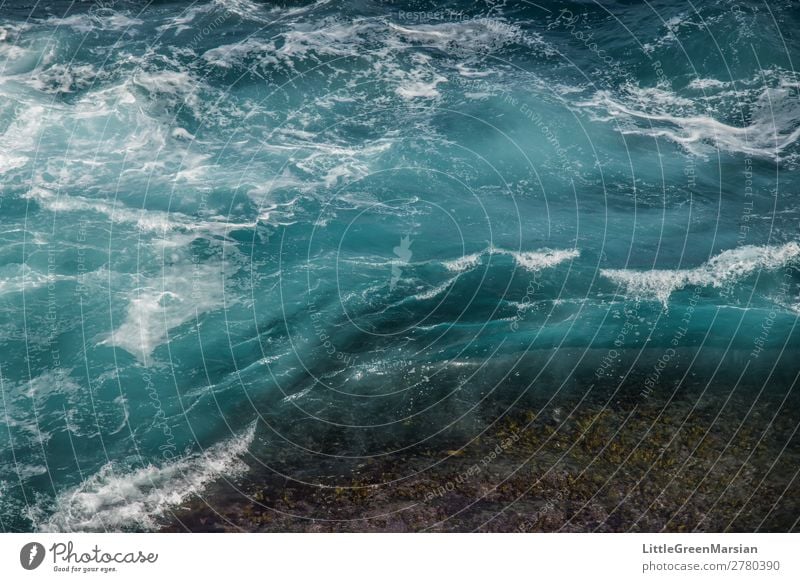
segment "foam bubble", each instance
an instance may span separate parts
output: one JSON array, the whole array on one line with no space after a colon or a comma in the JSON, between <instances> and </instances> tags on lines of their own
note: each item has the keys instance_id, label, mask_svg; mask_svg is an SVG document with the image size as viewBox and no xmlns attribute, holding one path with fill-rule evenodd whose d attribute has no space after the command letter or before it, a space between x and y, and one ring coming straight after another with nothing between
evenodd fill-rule
<instances>
[{"instance_id":1,"label":"foam bubble","mask_svg":"<svg viewBox=\"0 0 800 582\"><path fill-rule=\"evenodd\" d=\"M579 257L579 253L578 249L560 250L542 249L542 250L531 252L513 252L509 253L515 260L520 267L530 271L537 271L548 268L551 268L559 264Z\"/></svg>"},{"instance_id":2,"label":"foam bubble","mask_svg":"<svg viewBox=\"0 0 800 582\"><path fill-rule=\"evenodd\" d=\"M66 65L58 63L38 71L32 75L29 82L30 86L39 91L49 94L63 94L72 93L92 86L98 80L98 72L93 66L72 64Z\"/></svg>"},{"instance_id":3,"label":"foam bubble","mask_svg":"<svg viewBox=\"0 0 800 582\"><path fill-rule=\"evenodd\" d=\"M172 508L200 493L214 479L235 477L245 471L247 467L240 457L247 452L255 437L256 423L253 423L241 434L211 447L204 451L161 466L151 465L132 471L121 469L110 462L77 487L59 494L55 502L55 510L45 522L38 525L38 530L45 532L96 531L134 529L156 530L160 519Z\"/></svg>"},{"instance_id":4,"label":"foam bubble","mask_svg":"<svg viewBox=\"0 0 800 582\"><path fill-rule=\"evenodd\" d=\"M623 121L621 132L625 134L665 138L678 144L694 155L706 155L710 150L710 146L726 152L739 153L767 159L779 159L800 140L800 104L796 97L796 90L784 83L780 86L762 90L753 101L751 119L747 125L738 126L720 121L709 115L694 113L702 107L693 101L679 96L672 92L656 88L628 87L618 95L605 90L597 92L592 99L576 104L580 107L606 110L608 117L594 117L598 121ZM742 103L751 100L743 93L738 96L737 102Z\"/></svg>"},{"instance_id":5,"label":"foam bubble","mask_svg":"<svg viewBox=\"0 0 800 582\"><path fill-rule=\"evenodd\" d=\"M424 301L435 298L435 297L448 290L453 283L454 283L455 279L451 279L443 283L428 290L414 295L409 298L415 300Z\"/></svg>"},{"instance_id":6,"label":"foam bubble","mask_svg":"<svg viewBox=\"0 0 800 582\"><path fill-rule=\"evenodd\" d=\"M481 252L463 256L457 259L446 261L443 264L447 270L460 273L473 269L479 264L484 252Z\"/></svg>"},{"instance_id":7,"label":"foam bubble","mask_svg":"<svg viewBox=\"0 0 800 582\"><path fill-rule=\"evenodd\" d=\"M626 269L601 269L601 274L627 289L628 294L637 299L656 299L666 306L670 296L675 291L690 286L718 288L745 278L760 270L774 270L797 261L800 256L800 245L796 241L779 246L745 246L725 251L714 257L701 266L691 269L638 271Z\"/></svg>"},{"instance_id":8,"label":"foam bubble","mask_svg":"<svg viewBox=\"0 0 800 582\"><path fill-rule=\"evenodd\" d=\"M33 105L28 107L20 108L19 114L0 137L0 175L25 166L36 147L37 139L43 127L46 116L44 106Z\"/></svg>"},{"instance_id":9,"label":"foam bubble","mask_svg":"<svg viewBox=\"0 0 800 582\"><path fill-rule=\"evenodd\" d=\"M541 270L554 267L559 264L579 257L581 252L577 249L553 249L545 248L534 251L512 251L492 246L478 253L463 256L457 259L446 261L442 264L447 270L460 273L473 269L477 266L484 255L504 255L512 257L518 266L528 271L537 272Z\"/></svg>"},{"instance_id":10,"label":"foam bubble","mask_svg":"<svg viewBox=\"0 0 800 582\"><path fill-rule=\"evenodd\" d=\"M255 222L229 222L218 216L212 216L205 220L200 220L182 213L130 208L118 201L113 203L72 195L59 195L46 188L36 186L27 192L26 198L34 200L44 208L55 213L80 213L93 212L108 217L114 224L133 225L142 232L165 235L169 233L180 232L203 234L226 237L228 230L254 228Z\"/></svg>"},{"instance_id":11,"label":"foam bubble","mask_svg":"<svg viewBox=\"0 0 800 582\"><path fill-rule=\"evenodd\" d=\"M7 294L20 293L31 290L41 288L47 285L60 281L68 281L75 280L75 277L56 273L49 274L35 270L25 264L12 264L0 267L0 296Z\"/></svg>"},{"instance_id":12,"label":"foam bubble","mask_svg":"<svg viewBox=\"0 0 800 582\"><path fill-rule=\"evenodd\" d=\"M87 13L83 14L78 14L62 18L50 18L47 23L56 27L67 27L84 34L95 33L99 30L120 31L135 27L141 25L144 21L136 18L132 18L122 13L111 13L102 15L95 13Z\"/></svg>"},{"instance_id":13,"label":"foam bubble","mask_svg":"<svg viewBox=\"0 0 800 582\"><path fill-rule=\"evenodd\" d=\"M410 75L410 80L406 81L396 89L396 93L404 99L411 100L419 98L430 99L434 99L442 96L437 89L438 84L448 81L443 77L436 75L429 81L421 80L425 73L418 71L413 71Z\"/></svg>"},{"instance_id":14,"label":"foam bubble","mask_svg":"<svg viewBox=\"0 0 800 582\"><path fill-rule=\"evenodd\" d=\"M444 52L463 56L480 55L499 50L508 45L517 44L549 53L553 50L538 33L520 27L501 18L475 18L452 22L445 22L434 24L422 24L414 26L402 26L389 23L390 30L407 43L434 47Z\"/></svg>"},{"instance_id":15,"label":"foam bubble","mask_svg":"<svg viewBox=\"0 0 800 582\"><path fill-rule=\"evenodd\" d=\"M224 294L225 268L221 263L179 264L165 266L162 277L147 280L144 285L130 292L127 313L123 323L102 343L121 348L145 362L155 349L167 341L170 331L189 321L198 314L219 308L223 303Z\"/></svg>"}]
</instances>

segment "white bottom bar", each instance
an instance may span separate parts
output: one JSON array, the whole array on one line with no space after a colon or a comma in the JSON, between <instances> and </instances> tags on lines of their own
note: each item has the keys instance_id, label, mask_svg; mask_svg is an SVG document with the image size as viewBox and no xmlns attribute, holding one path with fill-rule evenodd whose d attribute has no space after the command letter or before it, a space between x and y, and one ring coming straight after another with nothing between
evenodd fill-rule
<instances>
[{"instance_id":1,"label":"white bottom bar","mask_svg":"<svg viewBox=\"0 0 800 582\"><path fill-rule=\"evenodd\" d=\"M0 534L0 580L186 580L283 580L322 580L326 582L438 580L632 580L800 580L800 537L790 534L458 534L20 534ZM31 551L34 542L42 545Z\"/></svg>"}]
</instances>

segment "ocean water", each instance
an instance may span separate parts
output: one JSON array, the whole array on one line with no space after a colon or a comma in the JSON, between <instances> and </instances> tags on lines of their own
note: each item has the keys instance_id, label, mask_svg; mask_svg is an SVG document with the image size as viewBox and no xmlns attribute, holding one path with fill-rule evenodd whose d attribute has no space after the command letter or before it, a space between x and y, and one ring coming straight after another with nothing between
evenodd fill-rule
<instances>
[{"instance_id":1,"label":"ocean water","mask_svg":"<svg viewBox=\"0 0 800 582\"><path fill-rule=\"evenodd\" d=\"M391 456L401 471L404 454L438 441L451 448L480 435L492 414L566 396L589 394L644 403L698 389L704 394L789 394L797 380L800 306L800 97L800 7L791 0L500 2L263 2L252 0L41 2L10 0L0 6L0 530L53 531L158 529L188 499L205 496L211 485L279 464L289 480L343 479L332 462Z\"/></svg>"}]
</instances>

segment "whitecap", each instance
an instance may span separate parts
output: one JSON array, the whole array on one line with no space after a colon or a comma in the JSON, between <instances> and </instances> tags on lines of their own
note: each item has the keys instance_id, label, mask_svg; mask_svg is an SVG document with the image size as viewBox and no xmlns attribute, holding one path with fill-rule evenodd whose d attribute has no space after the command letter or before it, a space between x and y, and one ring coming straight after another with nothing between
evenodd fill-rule
<instances>
[{"instance_id":1,"label":"whitecap","mask_svg":"<svg viewBox=\"0 0 800 582\"><path fill-rule=\"evenodd\" d=\"M760 270L774 270L798 261L800 257L800 245L796 241L779 246L756 246L750 245L724 251L699 267L689 269L667 270L660 269L645 271L626 269L603 269L600 274L625 287L629 295L636 299L656 299L666 306L671 294L676 291L689 286L719 288L743 279Z\"/></svg>"},{"instance_id":2,"label":"whitecap","mask_svg":"<svg viewBox=\"0 0 800 582\"><path fill-rule=\"evenodd\" d=\"M466 255L459 258L443 262L444 267L449 271L461 273L475 268L480 262L481 258L485 252L484 250L483 252Z\"/></svg>"},{"instance_id":3,"label":"whitecap","mask_svg":"<svg viewBox=\"0 0 800 582\"><path fill-rule=\"evenodd\" d=\"M454 283L455 279L451 279L439 285L431 288L423 292L414 295L409 298L413 300L424 301L432 299L449 289L452 284Z\"/></svg>"},{"instance_id":4,"label":"whitecap","mask_svg":"<svg viewBox=\"0 0 800 582\"><path fill-rule=\"evenodd\" d=\"M465 255L456 259L448 260L441 263L448 271L460 273L473 269L480 264L481 258L485 255L503 255L512 257L516 264L523 269L534 272L554 267L562 263L579 257L581 252L577 249L556 249L544 248L533 251L513 251L497 247L491 246L481 252Z\"/></svg>"},{"instance_id":5,"label":"whitecap","mask_svg":"<svg viewBox=\"0 0 800 582\"><path fill-rule=\"evenodd\" d=\"M511 255L520 267L527 270L535 272L544 269L551 268L559 264L579 257L580 252L576 249L561 250L541 249L541 250L530 252L516 252L502 251Z\"/></svg>"},{"instance_id":6,"label":"whitecap","mask_svg":"<svg viewBox=\"0 0 800 582\"><path fill-rule=\"evenodd\" d=\"M730 83L711 78L696 78L689 83L688 88L703 91L724 88L730 86Z\"/></svg>"},{"instance_id":7,"label":"whitecap","mask_svg":"<svg viewBox=\"0 0 800 582\"><path fill-rule=\"evenodd\" d=\"M151 464L136 470L123 469L113 463L108 463L77 487L59 494L55 501L55 510L44 523L40 523L36 529L43 532L111 531L129 529L155 530L168 511L196 495L201 494L206 486L216 479L234 477L244 472L248 467L241 459L254 440L256 425L255 421L244 432L205 450L163 465Z\"/></svg>"},{"instance_id":8,"label":"whitecap","mask_svg":"<svg viewBox=\"0 0 800 582\"><path fill-rule=\"evenodd\" d=\"M566 261L579 258L581 252L577 249L553 249L545 248L534 251L513 251L492 246L480 252L449 260L442 263L447 270L461 273L473 269L480 264L481 257L485 255L506 255L513 258L517 265L528 271L539 271L543 269L549 269Z\"/></svg>"}]
</instances>

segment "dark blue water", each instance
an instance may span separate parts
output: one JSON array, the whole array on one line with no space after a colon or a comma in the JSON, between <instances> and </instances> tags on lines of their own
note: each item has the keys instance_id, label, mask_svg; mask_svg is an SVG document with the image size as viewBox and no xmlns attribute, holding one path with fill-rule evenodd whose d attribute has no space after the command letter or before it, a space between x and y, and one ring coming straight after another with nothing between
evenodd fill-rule
<instances>
[{"instance_id":1,"label":"dark blue water","mask_svg":"<svg viewBox=\"0 0 800 582\"><path fill-rule=\"evenodd\" d=\"M109 2L0 2L0 523L3 530L155 529L173 508L218 479L233 479L277 453L311 481L321 459L398 454L438 438L469 440L482 427L457 423L482 411L569 392L624 390L643 401L691 383L715 390L787 390L798 373L800 253L798 179L800 9L794 1L507 2L263 2L251 1Z\"/></svg>"}]
</instances>

